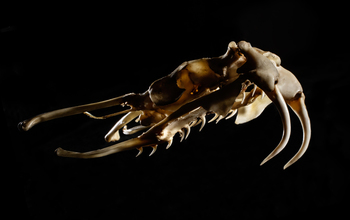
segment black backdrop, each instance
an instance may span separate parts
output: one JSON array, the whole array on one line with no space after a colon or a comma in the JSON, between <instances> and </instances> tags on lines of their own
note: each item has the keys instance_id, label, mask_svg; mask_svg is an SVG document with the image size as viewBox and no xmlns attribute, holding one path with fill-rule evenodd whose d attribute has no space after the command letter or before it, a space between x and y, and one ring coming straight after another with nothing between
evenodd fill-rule
<instances>
[{"instance_id":1,"label":"black backdrop","mask_svg":"<svg viewBox=\"0 0 350 220\"><path fill-rule=\"evenodd\" d=\"M347 48L346 7L336 3L309 5L302 1L243 2L193 1L166 3L145 3L136 2L105 4L101 3L63 4L21 4L3 7L6 12L1 24L1 97L4 115L3 152L8 186L12 193L7 203L18 210L12 215L23 214L34 217L90 219L137 219L151 217L158 219L214 218L219 219L290 218L310 214L315 217L344 214L348 196L350 147L348 143L347 90L349 84ZM140 157L135 158L137 151L128 151L98 159L86 160L59 158L53 153L57 147L85 151L108 146L102 138L118 119L94 120L81 115L55 120L38 125L28 132L19 132L16 127L18 122L44 112L70 106L103 100L131 92L143 92L156 79L168 74L183 61L222 55L231 40L246 40L256 47L274 52L281 57L283 66L292 71L303 85L312 125L312 139L307 153L295 164L286 170L281 168L296 152L301 143L301 128L298 119L292 114L292 137L285 150L262 167L258 165L276 146L282 134L282 128L278 112L271 104L258 119L242 125L234 125L234 119L206 125L201 133L195 127L186 141L179 143L179 138L175 138L173 145L168 151L161 145L153 156L148 157L148 148ZM118 110L111 108L98 114L108 113Z\"/></svg>"}]
</instances>

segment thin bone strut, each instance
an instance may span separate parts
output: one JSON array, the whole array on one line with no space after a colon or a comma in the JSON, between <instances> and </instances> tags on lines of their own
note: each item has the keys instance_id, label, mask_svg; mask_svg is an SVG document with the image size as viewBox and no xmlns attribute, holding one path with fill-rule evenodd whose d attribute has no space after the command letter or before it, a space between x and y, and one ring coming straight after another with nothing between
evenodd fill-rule
<instances>
[{"instance_id":1,"label":"thin bone strut","mask_svg":"<svg viewBox=\"0 0 350 220\"><path fill-rule=\"evenodd\" d=\"M92 151L86 152L80 153L82 152L76 152L65 150L59 147L56 151L57 155L60 156L65 157L82 158L86 159L91 158L96 158L105 156L119 152L127 150L135 149L136 148L150 146L154 145L155 141L150 139L144 139L134 138L108 147ZM164 143L162 142L157 142L160 143Z\"/></svg>"},{"instance_id":2,"label":"thin bone strut","mask_svg":"<svg viewBox=\"0 0 350 220\"><path fill-rule=\"evenodd\" d=\"M107 100L99 102L83 105L65 108L45 113L36 116L32 118L19 123L18 128L22 130L27 131L34 126L39 123L59 118L65 117L82 113L87 111L91 111L103 108L105 108L113 106L122 104L124 101L123 101L126 96L132 95L132 93L128 94Z\"/></svg>"},{"instance_id":3,"label":"thin bone strut","mask_svg":"<svg viewBox=\"0 0 350 220\"><path fill-rule=\"evenodd\" d=\"M106 115L102 116L95 116L90 113L86 111L85 113L84 111L84 114L91 118L96 119L105 119L119 115L127 113L131 111L131 109L127 109L127 110L122 111Z\"/></svg>"}]
</instances>

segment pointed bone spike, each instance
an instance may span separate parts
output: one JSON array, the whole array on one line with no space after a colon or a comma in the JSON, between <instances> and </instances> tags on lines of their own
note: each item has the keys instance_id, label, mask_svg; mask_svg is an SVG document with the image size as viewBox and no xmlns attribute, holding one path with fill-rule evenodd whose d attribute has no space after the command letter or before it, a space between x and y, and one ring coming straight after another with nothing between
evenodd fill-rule
<instances>
[{"instance_id":1,"label":"pointed bone spike","mask_svg":"<svg viewBox=\"0 0 350 220\"><path fill-rule=\"evenodd\" d=\"M230 110L229 114L225 119L227 120L231 118L237 113L237 109L233 109L235 110Z\"/></svg>"},{"instance_id":2,"label":"pointed bone spike","mask_svg":"<svg viewBox=\"0 0 350 220\"><path fill-rule=\"evenodd\" d=\"M197 123L197 119L195 120L193 120L189 125L190 127L194 127Z\"/></svg>"},{"instance_id":3,"label":"pointed bone spike","mask_svg":"<svg viewBox=\"0 0 350 220\"><path fill-rule=\"evenodd\" d=\"M303 156L307 149L311 138L311 125L307 110L305 103L305 97L303 93L302 96L297 100L288 103L293 110L299 118L300 121L302 126L303 132L303 141L301 146L299 150L295 156L284 166L284 170L290 166L294 163L301 157Z\"/></svg>"},{"instance_id":4,"label":"pointed bone spike","mask_svg":"<svg viewBox=\"0 0 350 220\"><path fill-rule=\"evenodd\" d=\"M187 129L187 134L185 136L185 141L187 139L189 135L191 130L189 125L187 125L183 128L186 129Z\"/></svg>"},{"instance_id":5,"label":"pointed bone spike","mask_svg":"<svg viewBox=\"0 0 350 220\"><path fill-rule=\"evenodd\" d=\"M85 152L77 152L66 150L65 150L61 148L56 149L56 151L57 155L63 157L84 158L95 158L102 157L116 153L127 150L136 149L145 146L150 146L155 144L156 143L162 143L162 141L155 142L154 140L150 139L139 138L135 138L122 142L118 143L108 147L96 150Z\"/></svg>"},{"instance_id":6,"label":"pointed bone spike","mask_svg":"<svg viewBox=\"0 0 350 220\"><path fill-rule=\"evenodd\" d=\"M192 127L199 125L201 123L203 122L201 121L203 120L199 119L197 121Z\"/></svg>"},{"instance_id":7,"label":"pointed bone spike","mask_svg":"<svg viewBox=\"0 0 350 220\"><path fill-rule=\"evenodd\" d=\"M279 87L275 85L275 87L274 91L275 95L271 94L270 94L269 98L273 101L279 112L282 120L283 126L283 133L282 138L279 144L263 161L260 165L262 165L282 151L288 142L290 137L291 130L290 119L288 108L284 99L278 88Z\"/></svg>"},{"instance_id":8,"label":"pointed bone spike","mask_svg":"<svg viewBox=\"0 0 350 220\"><path fill-rule=\"evenodd\" d=\"M217 125L219 121L225 117L221 115L220 115L216 122Z\"/></svg>"},{"instance_id":9,"label":"pointed bone spike","mask_svg":"<svg viewBox=\"0 0 350 220\"><path fill-rule=\"evenodd\" d=\"M216 112L214 116L210 121L209 119L208 123L210 123L216 120L219 116Z\"/></svg>"},{"instance_id":10,"label":"pointed bone spike","mask_svg":"<svg viewBox=\"0 0 350 220\"><path fill-rule=\"evenodd\" d=\"M254 97L257 87L257 85L256 84L252 84L254 85L252 92L253 90L252 95L252 97Z\"/></svg>"},{"instance_id":11,"label":"pointed bone spike","mask_svg":"<svg viewBox=\"0 0 350 220\"><path fill-rule=\"evenodd\" d=\"M118 130L122 128L136 117L138 117L141 113L141 111L131 111L122 117L113 127L105 136L105 140L108 142L114 141L118 141L120 138L119 133L118 135Z\"/></svg>"},{"instance_id":12,"label":"pointed bone spike","mask_svg":"<svg viewBox=\"0 0 350 220\"><path fill-rule=\"evenodd\" d=\"M183 141L185 134L185 132L181 129L177 132L179 132L181 138L180 141L181 143Z\"/></svg>"},{"instance_id":13,"label":"pointed bone spike","mask_svg":"<svg viewBox=\"0 0 350 220\"><path fill-rule=\"evenodd\" d=\"M153 149L151 153L148 155L151 156L156 152L157 148L158 145L151 146Z\"/></svg>"},{"instance_id":14,"label":"pointed bone spike","mask_svg":"<svg viewBox=\"0 0 350 220\"><path fill-rule=\"evenodd\" d=\"M202 122L201 126L199 130L200 132L202 130L205 125L206 121L205 115L201 115L200 118Z\"/></svg>"},{"instance_id":15,"label":"pointed bone spike","mask_svg":"<svg viewBox=\"0 0 350 220\"><path fill-rule=\"evenodd\" d=\"M142 154L143 150L143 147L135 148L140 151L138 153L136 156L137 157Z\"/></svg>"},{"instance_id":16,"label":"pointed bone spike","mask_svg":"<svg viewBox=\"0 0 350 220\"><path fill-rule=\"evenodd\" d=\"M168 143L166 147L166 149L169 149L173 142L173 139L171 138Z\"/></svg>"}]
</instances>

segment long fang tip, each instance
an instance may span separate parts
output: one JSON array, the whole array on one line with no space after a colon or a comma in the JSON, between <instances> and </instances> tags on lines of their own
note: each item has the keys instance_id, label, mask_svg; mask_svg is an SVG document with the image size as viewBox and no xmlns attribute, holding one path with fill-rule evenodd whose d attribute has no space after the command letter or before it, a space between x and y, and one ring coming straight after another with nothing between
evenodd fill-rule
<instances>
[{"instance_id":1,"label":"long fang tip","mask_svg":"<svg viewBox=\"0 0 350 220\"><path fill-rule=\"evenodd\" d=\"M270 99L274 101L273 102L277 108L280 114L282 120L283 128L283 134L280 142L276 148L264 159L260 165L262 165L271 159L275 156L282 151L287 144L289 140L291 131L290 117L287 105L282 95L279 90L278 86L275 86L275 93L276 97L271 96Z\"/></svg>"}]
</instances>

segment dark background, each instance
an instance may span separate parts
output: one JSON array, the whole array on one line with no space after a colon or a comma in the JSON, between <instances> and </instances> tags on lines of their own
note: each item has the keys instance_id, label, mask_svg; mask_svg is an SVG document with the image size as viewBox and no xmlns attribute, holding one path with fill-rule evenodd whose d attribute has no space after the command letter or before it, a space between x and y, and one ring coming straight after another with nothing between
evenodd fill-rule
<instances>
[{"instance_id":1,"label":"dark background","mask_svg":"<svg viewBox=\"0 0 350 220\"><path fill-rule=\"evenodd\" d=\"M349 164L350 155L347 107L349 81L348 68L348 17L345 5L340 5L335 1L310 5L302 1L247 1L243 2L197 1L153 3L131 2L110 4L85 2L80 5L56 3L16 4L2 7L0 42L1 50L0 83L3 118L2 146L6 187L2 191L12 193L6 200L10 207L16 209L10 214L50 218L101 219L108 217L115 219L137 219L151 217L158 219L184 219L189 218L214 219L263 219L290 218L307 215L318 217L344 215L348 206ZM92 150L108 146L103 137L119 118L95 120L79 115L51 121L38 125L28 132L18 132L16 125L21 121L47 111L103 100L131 92L144 92L153 81L168 74L184 61L222 55L231 40L235 41L246 40L256 47L274 52L281 57L283 66L293 72L303 85L312 126L312 138L308 151L298 162L286 170L281 168L297 152L302 140L301 125L291 110L292 126L291 140L283 152L260 168L260 163L277 145L283 133L279 114L273 105L269 106L259 118L243 125L234 125L234 119L206 125L201 133L196 126L187 140L179 144L178 136L169 150L161 145L152 157L148 157L150 150L146 148L140 157L135 158L136 150L96 159L86 160L56 157L54 150L58 147L80 151ZM100 115L120 110L118 107L95 112Z\"/></svg>"}]
</instances>

